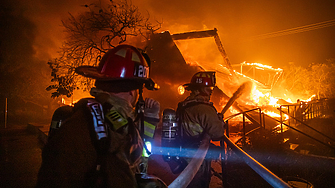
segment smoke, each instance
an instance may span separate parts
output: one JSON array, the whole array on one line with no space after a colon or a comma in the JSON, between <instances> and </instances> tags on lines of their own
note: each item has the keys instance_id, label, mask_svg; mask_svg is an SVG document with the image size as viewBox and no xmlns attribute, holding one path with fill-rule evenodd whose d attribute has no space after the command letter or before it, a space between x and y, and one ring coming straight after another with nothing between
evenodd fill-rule
<instances>
[{"instance_id":1,"label":"smoke","mask_svg":"<svg viewBox=\"0 0 335 188\"><path fill-rule=\"evenodd\" d=\"M48 118L49 108L53 101L48 93L45 89L50 83L51 78L50 74L50 70L47 65L48 61L56 56L63 39L64 35L62 31L61 19L66 17L68 12L80 9L80 5L84 1L45 1L39 0L35 1L29 0L25 1L13 0L9 1L7 0L1 2L0 12L1 16L0 23L0 79L1 83L0 90L0 105L3 106L7 97L8 101L8 119L9 123L14 123L18 120L23 121L17 123L24 123L43 118ZM1 115L3 109L1 107Z\"/></svg>"},{"instance_id":2,"label":"smoke","mask_svg":"<svg viewBox=\"0 0 335 188\"><path fill-rule=\"evenodd\" d=\"M209 29L217 28L222 41L233 64L238 64L245 61L250 62L257 62L270 65L274 67L282 67L290 62L294 62L302 66L306 66L313 62L318 63L324 62L329 58L334 58L334 48L332 47L335 41L332 36L335 31L335 27L331 26L315 30L270 38L250 41L251 38L264 34L312 24L334 19L334 13L335 9L334 2L330 0L320 2L299 0L297 1L271 1L259 0L246 2L241 0L231 1L222 1L218 0L206 1L179 1L175 0L167 1L142 0L134 2L140 7L145 9L150 14L151 18L163 22L162 30L169 30L171 34L189 31Z\"/></svg>"},{"instance_id":3,"label":"smoke","mask_svg":"<svg viewBox=\"0 0 335 188\"><path fill-rule=\"evenodd\" d=\"M1 50L5 51L2 55L7 57L12 56L15 54L25 55L29 59L34 59L35 63L37 62L41 63L40 66L47 66L46 62L52 58L57 57L57 52L64 39L64 35L61 20L66 18L68 16L68 12L74 13L82 7L80 6L86 2L84 1L75 0L73 1L47 1L39 0L35 1L29 0L24 1L15 0L11 1L6 1L2 2L1 11L1 20L2 24L1 31L1 36L2 40L1 45Z\"/></svg>"}]
</instances>

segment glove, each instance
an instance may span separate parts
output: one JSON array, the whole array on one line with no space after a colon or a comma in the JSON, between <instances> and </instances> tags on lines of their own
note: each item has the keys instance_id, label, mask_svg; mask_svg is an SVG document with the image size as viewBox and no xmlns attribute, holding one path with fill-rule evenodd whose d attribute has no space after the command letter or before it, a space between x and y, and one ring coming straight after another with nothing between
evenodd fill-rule
<instances>
[{"instance_id":1,"label":"glove","mask_svg":"<svg viewBox=\"0 0 335 188\"><path fill-rule=\"evenodd\" d=\"M159 102L155 100L150 98L146 98L145 101L144 116L146 117L159 119L160 104Z\"/></svg>"}]
</instances>

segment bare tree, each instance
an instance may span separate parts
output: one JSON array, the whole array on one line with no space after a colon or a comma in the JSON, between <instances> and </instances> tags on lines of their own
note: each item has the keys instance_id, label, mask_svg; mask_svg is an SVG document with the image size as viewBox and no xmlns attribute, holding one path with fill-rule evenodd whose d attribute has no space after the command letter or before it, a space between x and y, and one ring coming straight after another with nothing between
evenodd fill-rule
<instances>
[{"instance_id":1,"label":"bare tree","mask_svg":"<svg viewBox=\"0 0 335 188\"><path fill-rule=\"evenodd\" d=\"M327 60L327 63L315 63L311 64L306 68L299 66L294 65L294 63L291 63L290 66L284 68L284 73L281 81L279 86L287 89L291 93L305 97L309 97L314 94L319 98L335 98L335 93L333 88L335 88L335 64L334 60L330 59L331 60Z\"/></svg>"},{"instance_id":2,"label":"bare tree","mask_svg":"<svg viewBox=\"0 0 335 188\"><path fill-rule=\"evenodd\" d=\"M156 22L155 26L149 22L149 16L145 17L139 12L138 7L132 5L131 0L122 0L119 2L115 2L110 0L105 9L101 3L96 3L88 5L84 5L85 11L76 17L69 13L69 19L62 21L67 37L59 53L60 57L48 62L49 65L52 70L52 82L55 83L47 88L48 91L53 90L52 97L57 97L63 95L70 97L75 89L81 89L86 90L92 87L92 80L79 77L74 73L75 68L82 65L92 65L96 66L103 55L109 49L127 41L137 41L147 39L149 35L160 29L160 23Z\"/></svg>"},{"instance_id":3,"label":"bare tree","mask_svg":"<svg viewBox=\"0 0 335 188\"><path fill-rule=\"evenodd\" d=\"M319 99L322 98L333 98L335 97L334 93L335 79L334 71L335 73L335 64L330 62L326 63L312 64L309 67L310 74L309 81L309 89L315 93Z\"/></svg>"}]
</instances>

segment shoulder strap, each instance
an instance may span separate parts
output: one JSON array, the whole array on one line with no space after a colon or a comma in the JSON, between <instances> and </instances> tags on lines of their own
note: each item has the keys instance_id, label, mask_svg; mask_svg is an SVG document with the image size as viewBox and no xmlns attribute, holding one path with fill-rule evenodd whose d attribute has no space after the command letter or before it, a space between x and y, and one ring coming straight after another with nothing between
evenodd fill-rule
<instances>
[{"instance_id":1,"label":"shoulder strap","mask_svg":"<svg viewBox=\"0 0 335 188\"><path fill-rule=\"evenodd\" d=\"M178 105L177 110L177 114L178 114L187 108L200 104L204 104L212 107L216 112L216 109L213 104L212 102L208 102L195 100L189 100L191 101L180 102Z\"/></svg>"},{"instance_id":2,"label":"shoulder strap","mask_svg":"<svg viewBox=\"0 0 335 188\"><path fill-rule=\"evenodd\" d=\"M96 135L96 139L99 140L101 140L108 137L108 128L106 124L105 123L103 109L102 105L100 103L93 99L88 99L87 102L87 106L89 109L92 115L93 119L94 130Z\"/></svg>"},{"instance_id":3,"label":"shoulder strap","mask_svg":"<svg viewBox=\"0 0 335 188\"><path fill-rule=\"evenodd\" d=\"M85 110L87 114L91 114L91 118L88 118L89 124L89 128L92 142L98 154L103 154L107 152L110 144L110 140L108 131L109 127L107 123L105 121L103 108L101 104L96 100L92 98L84 98L77 102L74 107L74 111L78 110L80 108Z\"/></svg>"}]
</instances>

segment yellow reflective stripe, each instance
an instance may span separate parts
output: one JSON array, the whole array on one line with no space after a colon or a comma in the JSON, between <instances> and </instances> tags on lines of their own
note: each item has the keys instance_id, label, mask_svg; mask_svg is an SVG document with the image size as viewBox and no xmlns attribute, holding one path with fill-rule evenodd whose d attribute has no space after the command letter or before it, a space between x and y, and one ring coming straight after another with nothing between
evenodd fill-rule
<instances>
[{"instance_id":1,"label":"yellow reflective stripe","mask_svg":"<svg viewBox=\"0 0 335 188\"><path fill-rule=\"evenodd\" d=\"M152 148L151 143L152 142L147 141L143 144L145 144L149 152L151 152L151 146ZM144 146L143 148L142 155L144 157L149 157L149 155L146 150Z\"/></svg>"},{"instance_id":2,"label":"yellow reflective stripe","mask_svg":"<svg viewBox=\"0 0 335 188\"><path fill-rule=\"evenodd\" d=\"M193 136L196 135L201 134L203 131L203 129L200 124L196 123L189 122L191 123L187 124L189 125L189 129L188 129L191 133L192 131Z\"/></svg>"},{"instance_id":3,"label":"yellow reflective stripe","mask_svg":"<svg viewBox=\"0 0 335 188\"><path fill-rule=\"evenodd\" d=\"M155 130L155 126L145 121L144 122L144 135L149 136L151 138L153 138Z\"/></svg>"},{"instance_id":4,"label":"yellow reflective stripe","mask_svg":"<svg viewBox=\"0 0 335 188\"><path fill-rule=\"evenodd\" d=\"M112 109L107 113L106 112L105 117L112 123L114 130L118 130L121 127L127 124L128 123L127 119L123 118L123 116L116 111L117 110Z\"/></svg>"},{"instance_id":5,"label":"yellow reflective stripe","mask_svg":"<svg viewBox=\"0 0 335 188\"><path fill-rule=\"evenodd\" d=\"M144 147L142 153L142 157L149 157L149 156L146 151Z\"/></svg>"},{"instance_id":6,"label":"yellow reflective stripe","mask_svg":"<svg viewBox=\"0 0 335 188\"><path fill-rule=\"evenodd\" d=\"M60 128L61 123L61 119L60 121L52 121L51 124L51 128L56 129Z\"/></svg>"},{"instance_id":7,"label":"yellow reflective stripe","mask_svg":"<svg viewBox=\"0 0 335 188\"><path fill-rule=\"evenodd\" d=\"M52 121L51 124L51 128L56 129L58 124L58 121Z\"/></svg>"}]
</instances>

